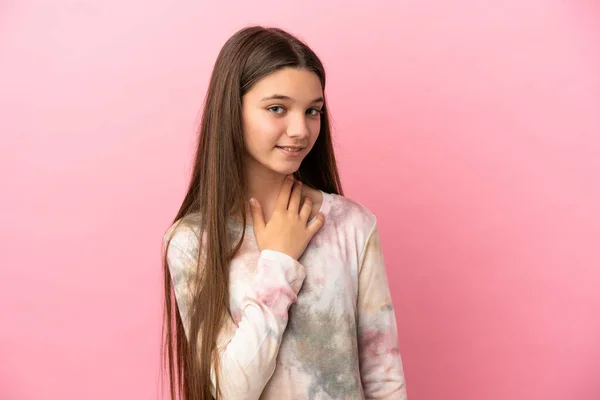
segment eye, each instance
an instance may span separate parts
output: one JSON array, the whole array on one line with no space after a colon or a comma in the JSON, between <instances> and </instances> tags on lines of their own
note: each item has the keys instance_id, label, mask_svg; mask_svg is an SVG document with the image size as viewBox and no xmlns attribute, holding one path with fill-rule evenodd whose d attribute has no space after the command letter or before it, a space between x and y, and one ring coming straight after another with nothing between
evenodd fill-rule
<instances>
[{"instance_id":1,"label":"eye","mask_svg":"<svg viewBox=\"0 0 600 400\"><path fill-rule=\"evenodd\" d=\"M316 108L312 108L308 110L307 109L307 113L314 117L318 116L324 112L320 109Z\"/></svg>"},{"instance_id":2,"label":"eye","mask_svg":"<svg viewBox=\"0 0 600 400\"><path fill-rule=\"evenodd\" d=\"M273 107L269 107L268 110L274 113L279 114L283 113L284 109L283 107L279 106L271 106Z\"/></svg>"}]
</instances>

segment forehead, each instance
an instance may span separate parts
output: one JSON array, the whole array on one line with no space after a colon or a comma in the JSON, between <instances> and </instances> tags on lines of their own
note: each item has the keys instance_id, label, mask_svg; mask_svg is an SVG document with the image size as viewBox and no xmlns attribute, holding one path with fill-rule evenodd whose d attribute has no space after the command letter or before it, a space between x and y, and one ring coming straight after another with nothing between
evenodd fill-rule
<instances>
[{"instance_id":1,"label":"forehead","mask_svg":"<svg viewBox=\"0 0 600 400\"><path fill-rule=\"evenodd\" d=\"M251 99L260 101L264 97L274 95L274 94L287 96L299 101L311 101L322 96L323 92L319 77L313 72L305 69L293 68L284 68L268 75L259 80L250 90L246 95Z\"/></svg>"}]
</instances>

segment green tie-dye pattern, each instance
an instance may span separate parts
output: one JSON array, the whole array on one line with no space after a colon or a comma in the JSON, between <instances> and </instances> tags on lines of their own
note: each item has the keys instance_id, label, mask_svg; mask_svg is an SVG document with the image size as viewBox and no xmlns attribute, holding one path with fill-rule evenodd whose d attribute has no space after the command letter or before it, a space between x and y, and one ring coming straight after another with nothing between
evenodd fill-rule
<instances>
[{"instance_id":1,"label":"green tie-dye pattern","mask_svg":"<svg viewBox=\"0 0 600 400\"><path fill-rule=\"evenodd\" d=\"M292 336L296 344L296 357L303 370L313 378L309 390L309 398L314 398L321 390L333 399L348 399L350 395L355 396L359 391L359 378L356 374L358 362L356 336L356 329L354 323L342 315L337 317L333 312L323 312L313 311L292 306L290 310L290 320L287 333ZM349 332L343 332L340 328L347 328ZM341 338L339 343L334 342L336 338Z\"/></svg>"}]
</instances>

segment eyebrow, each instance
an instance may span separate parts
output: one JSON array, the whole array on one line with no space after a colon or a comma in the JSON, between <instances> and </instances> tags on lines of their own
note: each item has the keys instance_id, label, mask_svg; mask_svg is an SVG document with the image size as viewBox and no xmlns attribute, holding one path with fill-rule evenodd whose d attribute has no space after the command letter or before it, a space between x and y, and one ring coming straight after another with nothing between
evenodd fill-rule
<instances>
[{"instance_id":1,"label":"eyebrow","mask_svg":"<svg viewBox=\"0 0 600 400\"><path fill-rule=\"evenodd\" d=\"M261 99L261 101L274 100L272 99L283 100L294 101L293 99L288 96L277 94L273 94L275 95L268 96ZM323 97L318 97L320 98L315 99L310 103L312 104L313 103L324 102L324 101Z\"/></svg>"}]
</instances>

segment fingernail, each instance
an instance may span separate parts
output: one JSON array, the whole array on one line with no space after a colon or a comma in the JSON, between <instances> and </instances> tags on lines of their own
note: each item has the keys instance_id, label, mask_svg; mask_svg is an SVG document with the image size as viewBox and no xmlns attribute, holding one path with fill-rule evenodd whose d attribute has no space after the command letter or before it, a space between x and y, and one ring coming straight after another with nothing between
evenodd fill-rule
<instances>
[{"instance_id":1,"label":"fingernail","mask_svg":"<svg viewBox=\"0 0 600 400\"><path fill-rule=\"evenodd\" d=\"M254 198L250 198L250 199L249 201L252 206L255 206L256 204L256 200Z\"/></svg>"}]
</instances>

